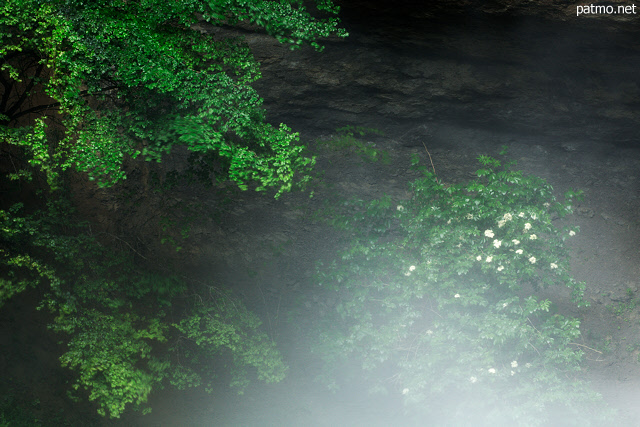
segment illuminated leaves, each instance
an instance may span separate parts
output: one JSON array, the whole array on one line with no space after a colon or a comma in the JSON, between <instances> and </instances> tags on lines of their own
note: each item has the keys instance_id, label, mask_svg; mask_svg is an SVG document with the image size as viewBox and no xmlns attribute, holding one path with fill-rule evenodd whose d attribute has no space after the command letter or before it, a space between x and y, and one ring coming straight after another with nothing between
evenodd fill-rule
<instances>
[{"instance_id":1,"label":"illuminated leaves","mask_svg":"<svg viewBox=\"0 0 640 427\"><path fill-rule=\"evenodd\" d=\"M0 40L11 40L0 52L0 56L25 49L35 52L47 65L49 76L45 89L62 114L65 135L58 140L32 126L23 127L22 139L8 141L25 147L34 143L34 137L47 136L43 141L53 159L50 165L37 164L54 182L59 171L71 166L85 172L101 186L110 186L125 178L122 168L124 159L142 153L147 160L159 160L176 144L197 152L213 152L224 158L229 167L226 178L236 182L244 190L253 182L259 191L274 187L277 196L291 189L296 175L305 182L314 160L302 156L298 136L285 126L273 127L265 122L261 99L250 84L260 77L259 66L242 38L219 39L190 29L198 14L215 25L249 22L262 27L279 40L296 47L306 42L320 49L317 41L332 34L346 36L345 31L337 29L337 18L313 18L300 2L246 1L117 1L87 4L76 0L60 0L45 2L37 0L10 0L0 11ZM329 13L338 13L331 1L324 0L318 6ZM8 63L3 65L16 80L18 71Z\"/></svg>"}]
</instances>

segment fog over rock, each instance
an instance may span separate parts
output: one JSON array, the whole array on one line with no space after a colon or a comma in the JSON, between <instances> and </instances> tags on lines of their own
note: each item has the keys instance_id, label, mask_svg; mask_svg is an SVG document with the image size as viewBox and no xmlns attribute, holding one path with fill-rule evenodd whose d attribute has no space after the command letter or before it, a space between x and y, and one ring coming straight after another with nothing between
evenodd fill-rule
<instances>
[{"instance_id":1,"label":"fog over rock","mask_svg":"<svg viewBox=\"0 0 640 427\"><path fill-rule=\"evenodd\" d=\"M589 19L575 16L575 5L567 6L567 2L519 2L515 1L477 2L431 2L418 8L413 2L375 2L366 4L355 1L344 5L345 27L352 33L348 39L327 41L320 55L311 48L293 52L266 36L254 35L246 38L262 65L263 78L255 84L273 121L323 128L335 125L335 111L342 111L351 124L380 124L380 119L398 123L405 121L443 121L557 136L574 137L585 134L596 139L606 137L619 144L633 144L640 114L640 45L635 43L637 32L637 14L621 20L615 15L593 15Z\"/></svg>"}]
</instances>

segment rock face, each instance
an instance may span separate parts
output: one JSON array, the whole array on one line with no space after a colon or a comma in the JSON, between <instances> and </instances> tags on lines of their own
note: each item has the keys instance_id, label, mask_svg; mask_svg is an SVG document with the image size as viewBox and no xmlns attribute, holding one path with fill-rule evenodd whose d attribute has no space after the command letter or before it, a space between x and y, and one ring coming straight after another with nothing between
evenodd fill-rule
<instances>
[{"instance_id":1,"label":"rock face","mask_svg":"<svg viewBox=\"0 0 640 427\"><path fill-rule=\"evenodd\" d=\"M346 40L328 40L322 53L307 49L292 52L266 36L252 35L247 40L262 64L263 78L256 84L274 121L321 129L347 124L372 125L438 121L467 124L480 127L568 137L608 138L613 142L624 145L636 144L635 132L640 116L640 48L637 31L638 15L590 15L584 18L575 16L575 6L559 1L536 2L514 1L478 2L429 2L429 8L401 2L350 2L344 5L344 25L351 34ZM341 119L349 123L335 123L335 110L342 112Z\"/></svg>"},{"instance_id":2,"label":"rock face","mask_svg":"<svg viewBox=\"0 0 640 427\"><path fill-rule=\"evenodd\" d=\"M616 23L637 23L640 18L640 10L631 3L626 1L618 0L588 3L579 1L544 0L437 0L426 2L418 0L402 0L394 1L376 0L372 1L362 0L347 0L339 2L345 12L362 15L366 13L414 19L436 18L444 16L466 13L477 14L524 16L535 16L549 20L570 21L577 21L577 18L585 17L591 20L599 21L605 24L612 21Z\"/></svg>"}]
</instances>

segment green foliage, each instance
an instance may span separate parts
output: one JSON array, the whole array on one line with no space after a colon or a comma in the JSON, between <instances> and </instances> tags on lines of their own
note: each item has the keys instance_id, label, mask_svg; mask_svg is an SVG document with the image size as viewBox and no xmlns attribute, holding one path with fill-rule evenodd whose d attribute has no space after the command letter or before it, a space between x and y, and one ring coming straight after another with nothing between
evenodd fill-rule
<instances>
[{"instance_id":1,"label":"green foliage","mask_svg":"<svg viewBox=\"0 0 640 427\"><path fill-rule=\"evenodd\" d=\"M0 399L0 427L63 427L74 425L64 418L61 413L43 413L40 400L36 398L34 399L17 392L12 391L3 395Z\"/></svg>"},{"instance_id":2,"label":"green foliage","mask_svg":"<svg viewBox=\"0 0 640 427\"><path fill-rule=\"evenodd\" d=\"M567 192L565 203L557 201L550 186L542 179L511 170L512 163L503 168L498 160L481 155L477 179L465 184L445 185L437 182L433 173L422 167L423 177L411 184L412 198L395 205L388 196L368 203L356 201L345 204L343 213L332 218L331 223L355 236L336 260L318 268L318 278L329 298L336 301L334 314L326 314L316 322L318 339L314 351L325 359L324 381L331 386L339 385L336 375L343 366L357 363L374 388L402 395L409 410L435 423L462 425L542 425L565 416L576 425L585 425L606 412L596 413L598 397L580 377L581 347L573 344L580 338L580 320L550 311L552 301L534 296L535 290L555 286L568 287L578 308L587 304L583 299L585 284L576 282L569 274L569 257L563 241L574 234L578 227L558 229L551 221L572 212L570 201L581 192Z\"/></svg>"},{"instance_id":3,"label":"green foliage","mask_svg":"<svg viewBox=\"0 0 640 427\"><path fill-rule=\"evenodd\" d=\"M25 147L31 157L31 163L47 174L51 185L55 187L59 172L71 167L86 173L101 186L109 186L125 178L122 166L125 159L139 157L157 161L175 145L183 145L195 153L215 153L224 165L224 172L215 179L235 181L242 190L255 181L257 191L275 187L278 195L291 189L296 175L304 183L315 159L303 157L298 135L282 123L278 128L266 123L261 98L250 85L260 77L259 66L242 38L215 38L191 28L200 19L215 26L247 23L266 30L271 35L295 48L307 43L320 50L318 39L334 34L343 37L348 34L337 27L336 17L314 18L299 0L278 1L256 0L165 1L151 0L91 2L76 0L6 0L0 8L0 33L1 83L7 96L0 104L0 138L10 144ZM336 15L339 9L329 0L317 0L316 7L327 16ZM36 113L36 121L25 125L21 118ZM56 122L57 135L46 130L51 122Z\"/></svg>"},{"instance_id":4,"label":"green foliage","mask_svg":"<svg viewBox=\"0 0 640 427\"><path fill-rule=\"evenodd\" d=\"M228 368L233 373L230 385L241 393L249 383L248 368L254 369L259 380L267 382L278 382L285 378L286 368L275 345L265 333L259 331L261 322L256 315L248 311L242 304L225 294L213 294L208 298L197 297L191 315L174 325L182 335L180 340L172 350L195 363L199 360L209 360L217 358L222 354L230 355ZM202 372L210 377L215 376L215 370L206 365L199 371L183 368L180 373L180 377L174 379L172 383L179 388L184 388L187 382L198 384L202 382Z\"/></svg>"},{"instance_id":5,"label":"green foliage","mask_svg":"<svg viewBox=\"0 0 640 427\"><path fill-rule=\"evenodd\" d=\"M317 143L320 147L325 147L337 151L348 151L349 153L356 154L365 161L374 162L380 161L384 164L389 164L389 154L383 150L375 148L375 144L367 142L363 142L359 139L367 135L384 135L381 131L374 129L357 126L346 126L342 128L336 129L337 135L328 140L318 140Z\"/></svg>"},{"instance_id":6,"label":"green foliage","mask_svg":"<svg viewBox=\"0 0 640 427\"><path fill-rule=\"evenodd\" d=\"M101 415L119 417L128 406L147 412L151 409L145 406L150 393L168 383L181 388L209 382L216 372L210 368L217 363L226 363L237 375L232 378L232 386L245 386L253 375L267 383L283 379L286 368L276 347L260 329L260 320L228 294L214 293L212 288L189 288L183 279L138 266L130 253L123 250L115 252L101 245L91 234L87 226L74 220L71 206L63 200L48 203L48 210L26 215L19 204L0 214L0 304L29 287L37 287L43 296L39 308L47 308L56 316L48 328L65 336L66 350L60 358L62 364L77 372L73 390L87 390L89 400L96 401ZM192 295L207 291L209 296L188 304L181 303L181 312L168 315L187 292Z\"/></svg>"},{"instance_id":7,"label":"green foliage","mask_svg":"<svg viewBox=\"0 0 640 427\"><path fill-rule=\"evenodd\" d=\"M166 326L160 324L160 319L156 318L149 321L134 314L125 313L107 314L101 311L88 309L81 312L83 316L78 316L76 311L74 318L57 319L52 328L57 331L64 331L72 336L67 344L68 350L61 358L61 364L79 372L79 378L72 388L76 390L81 387L90 390L89 401L97 400L99 404L98 413L103 416L108 412L111 417L117 417L124 411L127 404L133 403L136 408L147 401L148 396L152 389L160 384L169 365L151 356L152 347L148 340L166 341L165 333Z\"/></svg>"},{"instance_id":8,"label":"green foliage","mask_svg":"<svg viewBox=\"0 0 640 427\"><path fill-rule=\"evenodd\" d=\"M633 289L627 288L626 293L626 301L608 305L606 306L609 311L616 316L621 317L628 313L632 313L640 303L640 298L636 298ZM631 320L628 317L626 320L627 321Z\"/></svg>"}]
</instances>

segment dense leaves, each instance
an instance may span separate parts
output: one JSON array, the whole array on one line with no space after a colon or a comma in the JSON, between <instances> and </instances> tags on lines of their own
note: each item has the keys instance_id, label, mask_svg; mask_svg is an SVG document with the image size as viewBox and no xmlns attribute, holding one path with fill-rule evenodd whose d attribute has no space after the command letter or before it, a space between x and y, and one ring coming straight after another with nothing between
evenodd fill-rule
<instances>
[{"instance_id":1,"label":"dense leaves","mask_svg":"<svg viewBox=\"0 0 640 427\"><path fill-rule=\"evenodd\" d=\"M49 174L51 186L55 186L57 172L70 167L86 172L102 186L112 185L125 177L122 167L124 159L139 157L158 160L176 144L198 153L217 152L225 168L218 180L232 179L243 189L251 182L257 182L257 190L274 187L279 194L292 188L295 173L304 175L315 161L302 156L297 134L283 124L276 128L266 122L259 94L249 85L260 77L258 65L242 38L213 36L190 28L199 22L229 26L242 22L271 35L295 48L307 42L319 50L318 40L332 34L347 35L337 27L336 18L313 18L300 1L230 0L196 1L152 1L148 0L88 2L75 0L7 0L0 8L0 81L5 90L0 105L0 136L5 142L26 147L32 157L31 163ZM316 5L320 12L330 16L338 12L330 0L322 0ZM55 121L55 131L45 131Z\"/></svg>"},{"instance_id":2,"label":"dense leaves","mask_svg":"<svg viewBox=\"0 0 640 427\"><path fill-rule=\"evenodd\" d=\"M576 228L559 228L552 222L571 212L571 199L580 193L567 192L565 203L556 200L551 187L542 179L511 170L512 163L503 168L498 160L482 155L478 179L455 185L439 183L434 174L421 167L423 177L411 183L411 198L396 204L388 197L366 202L345 203L343 213L332 217L333 224L347 231L351 241L332 263L318 267L318 277L329 301L334 301L335 311L317 320L315 352L325 360L325 370L321 377L332 388L340 384L342 366L360 365L362 377L370 379L372 388L402 396L410 411L435 425L544 425L560 416L564 425L589 423L606 412L591 412L598 397L579 376L583 349L578 343L580 337L579 320L554 311L552 301L535 296L536 291L553 286L569 287L577 307L587 305L583 298L585 284L577 282L569 275L569 257L563 241L575 234Z\"/></svg>"},{"instance_id":3,"label":"dense leaves","mask_svg":"<svg viewBox=\"0 0 640 427\"><path fill-rule=\"evenodd\" d=\"M241 189L274 190L276 196L307 180L315 159L303 157L298 135L285 125L274 126L266 122L261 98L251 86L260 76L259 66L246 43L233 26L264 32L296 49L306 43L321 51L319 40L332 35L347 36L337 25L338 8L329 0L317 0L313 16L299 0L103 0L7 0L0 3L0 148L16 159L7 178L26 181L43 172L48 185L36 185L36 190L62 188L61 173L70 168L87 173L100 186L110 186L126 178L124 166L129 159L160 160L176 146L185 146L195 158L198 178L235 182ZM203 283L198 285L135 258L129 249L110 250L91 233L91 227L78 221L65 199L49 194L49 199L25 205L8 201L0 211L0 306L19 293L35 287L41 299L39 308L47 308L54 316L49 328L65 337L66 350L59 360L78 374L72 389L86 391L89 399L97 402L100 414L118 418L127 407L144 407L150 392L169 384L181 389L204 384L210 392L212 381L218 374L241 392L252 376L267 382L280 381L287 370L275 345L261 329L261 321L230 295Z\"/></svg>"},{"instance_id":4,"label":"dense leaves","mask_svg":"<svg viewBox=\"0 0 640 427\"><path fill-rule=\"evenodd\" d=\"M284 376L286 368L275 345L260 328L260 320L229 294L208 286L196 286L179 277L168 274L159 274L137 265L131 254L126 251L115 252L104 247L91 235L89 226L75 222L67 202L50 202L47 210L25 215L17 204L9 211L0 211L0 304L29 287L38 287L41 296L40 308L47 308L54 316L49 328L65 336L66 350L60 358L62 364L79 373L72 389L86 389L89 399L97 401L100 414L118 418L130 404L135 408L143 407L152 391L170 384L181 389L210 383L222 370L227 381L241 392L252 377L268 382L280 381ZM188 301L180 304L177 311L176 301ZM187 291L193 300L186 299Z\"/></svg>"}]
</instances>

